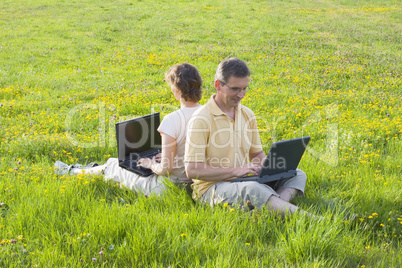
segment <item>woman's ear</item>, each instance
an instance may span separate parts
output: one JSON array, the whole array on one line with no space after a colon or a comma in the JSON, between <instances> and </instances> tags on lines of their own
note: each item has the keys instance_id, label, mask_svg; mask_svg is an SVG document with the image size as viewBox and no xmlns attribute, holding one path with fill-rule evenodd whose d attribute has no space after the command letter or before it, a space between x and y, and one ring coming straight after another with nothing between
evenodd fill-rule
<instances>
[{"instance_id":1,"label":"woman's ear","mask_svg":"<svg viewBox=\"0 0 402 268\"><path fill-rule=\"evenodd\" d=\"M171 90L176 99L176 100L180 100L181 98L181 91L175 87L173 86L171 86Z\"/></svg>"}]
</instances>

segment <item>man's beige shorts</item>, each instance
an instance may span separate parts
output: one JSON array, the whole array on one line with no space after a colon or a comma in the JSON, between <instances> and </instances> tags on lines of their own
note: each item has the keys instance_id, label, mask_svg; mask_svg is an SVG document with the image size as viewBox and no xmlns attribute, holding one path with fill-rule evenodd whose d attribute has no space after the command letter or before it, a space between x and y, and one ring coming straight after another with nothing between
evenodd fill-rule
<instances>
[{"instance_id":1,"label":"man's beige shorts","mask_svg":"<svg viewBox=\"0 0 402 268\"><path fill-rule=\"evenodd\" d=\"M297 175L291 178L281 180L268 184L263 184L256 182L220 182L212 186L201 196L199 200L212 206L221 203L227 203L230 205L235 204L244 205L249 199L256 208L260 208L266 204L271 195L280 196L276 191L282 188L293 188L299 190L303 195L307 178L306 174L301 170L297 168Z\"/></svg>"}]
</instances>

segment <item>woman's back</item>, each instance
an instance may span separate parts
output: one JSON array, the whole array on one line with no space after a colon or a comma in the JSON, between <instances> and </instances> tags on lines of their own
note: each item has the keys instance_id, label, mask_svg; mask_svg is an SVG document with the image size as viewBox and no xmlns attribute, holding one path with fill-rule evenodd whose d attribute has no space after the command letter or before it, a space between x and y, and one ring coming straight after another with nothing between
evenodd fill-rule
<instances>
[{"instance_id":1,"label":"woman's back","mask_svg":"<svg viewBox=\"0 0 402 268\"><path fill-rule=\"evenodd\" d=\"M184 159L185 145L187 133L187 126L190 119L192 115L195 111L201 107L201 105L194 107L183 107L180 109L165 116L160 125L158 131L162 132L170 136L176 140L176 154L174 160L173 172L169 175L171 179L176 178L182 182L187 183L192 182L186 175L184 165Z\"/></svg>"}]
</instances>

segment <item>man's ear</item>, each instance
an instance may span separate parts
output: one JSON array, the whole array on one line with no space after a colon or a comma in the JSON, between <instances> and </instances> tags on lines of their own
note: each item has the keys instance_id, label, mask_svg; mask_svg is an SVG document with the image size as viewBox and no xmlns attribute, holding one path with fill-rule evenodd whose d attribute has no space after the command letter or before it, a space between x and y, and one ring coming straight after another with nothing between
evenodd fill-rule
<instances>
[{"instance_id":1,"label":"man's ear","mask_svg":"<svg viewBox=\"0 0 402 268\"><path fill-rule=\"evenodd\" d=\"M222 83L218 80L215 80L214 85L217 91L219 91Z\"/></svg>"}]
</instances>

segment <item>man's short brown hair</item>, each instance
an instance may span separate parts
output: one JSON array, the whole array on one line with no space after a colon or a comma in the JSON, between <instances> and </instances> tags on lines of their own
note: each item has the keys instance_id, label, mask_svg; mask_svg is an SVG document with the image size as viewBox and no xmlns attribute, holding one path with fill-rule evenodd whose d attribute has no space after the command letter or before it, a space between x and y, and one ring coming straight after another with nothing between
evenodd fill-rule
<instances>
[{"instance_id":1,"label":"man's short brown hair","mask_svg":"<svg viewBox=\"0 0 402 268\"><path fill-rule=\"evenodd\" d=\"M185 101L199 102L202 96L202 92L201 88L202 84L202 80L200 75L196 67L188 63L184 63L173 66L167 71L165 75L165 79L169 84L173 86L181 92L181 96Z\"/></svg>"},{"instance_id":2,"label":"man's short brown hair","mask_svg":"<svg viewBox=\"0 0 402 268\"><path fill-rule=\"evenodd\" d=\"M236 77L249 77L251 73L245 62L237 58L233 57L232 58L228 58L222 61L218 66L215 76L215 80L218 80L225 84L228 82L229 78L233 76Z\"/></svg>"}]
</instances>

